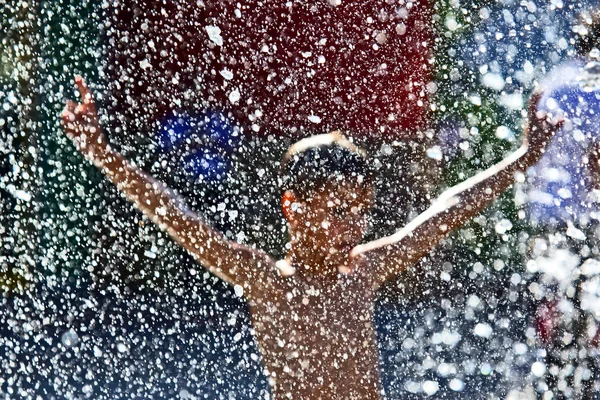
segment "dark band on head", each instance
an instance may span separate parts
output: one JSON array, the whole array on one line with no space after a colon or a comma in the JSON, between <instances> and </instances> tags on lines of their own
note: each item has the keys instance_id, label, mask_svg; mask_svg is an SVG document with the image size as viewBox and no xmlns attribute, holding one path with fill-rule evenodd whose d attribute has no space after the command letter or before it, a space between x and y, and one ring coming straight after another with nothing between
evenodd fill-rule
<instances>
[{"instance_id":1,"label":"dark band on head","mask_svg":"<svg viewBox=\"0 0 600 400\"><path fill-rule=\"evenodd\" d=\"M351 180L373 186L375 178L375 172L371 166L364 151L356 146L340 133L337 131L326 134L313 136L302 140L291 146L283 157L281 165L281 185L282 191L289 190L300 196L319 190L328 182L337 182L341 184L347 180Z\"/></svg>"}]
</instances>

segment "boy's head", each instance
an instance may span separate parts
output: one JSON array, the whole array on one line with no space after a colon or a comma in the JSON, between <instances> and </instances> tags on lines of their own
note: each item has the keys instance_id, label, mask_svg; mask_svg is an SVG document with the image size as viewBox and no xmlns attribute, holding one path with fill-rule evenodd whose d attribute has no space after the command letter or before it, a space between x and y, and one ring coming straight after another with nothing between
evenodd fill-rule
<instances>
[{"instance_id":1,"label":"boy's head","mask_svg":"<svg viewBox=\"0 0 600 400\"><path fill-rule=\"evenodd\" d=\"M584 56L588 56L593 49L600 49L600 8L593 8L591 9L585 10L579 14L578 18L573 28L573 32L575 33L574 42L574 46L578 54Z\"/></svg>"},{"instance_id":2,"label":"boy's head","mask_svg":"<svg viewBox=\"0 0 600 400\"><path fill-rule=\"evenodd\" d=\"M364 151L356 146L339 132L335 131L327 134L317 135L298 141L288 149L282 160L281 167L282 191L292 191L297 197L310 196L317 192L322 191L324 185L330 183L336 183L340 184L347 180L355 181L366 186L374 186L375 173L370 164Z\"/></svg>"},{"instance_id":3,"label":"boy's head","mask_svg":"<svg viewBox=\"0 0 600 400\"><path fill-rule=\"evenodd\" d=\"M314 136L300 141L291 146L283 157L281 168L282 184L282 207L285 216L295 233L301 233L307 245L318 246L329 252L344 251L360 243L366 229L367 215L373 204L375 181L375 172L364 152L347 139L339 132Z\"/></svg>"}]
</instances>

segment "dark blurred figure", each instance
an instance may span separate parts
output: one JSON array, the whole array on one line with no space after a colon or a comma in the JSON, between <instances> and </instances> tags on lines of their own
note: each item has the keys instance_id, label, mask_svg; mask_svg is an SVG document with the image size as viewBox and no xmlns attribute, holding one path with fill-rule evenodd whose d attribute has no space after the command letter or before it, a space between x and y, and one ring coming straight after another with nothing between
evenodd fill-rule
<instances>
[{"instance_id":1,"label":"dark blurred figure","mask_svg":"<svg viewBox=\"0 0 600 400\"><path fill-rule=\"evenodd\" d=\"M592 393L598 392L598 380L597 349L592 344L598 326L592 315L596 312L591 308L590 293L585 293L586 281L595 277L586 275L584 263L597 259L600 252L598 236L600 172L599 164L600 134L598 128L600 124L600 54L599 50L600 28L600 9L593 9L582 12L573 27L572 43L576 53L574 58L566 61L550 72L540 84L546 95L540 100L540 109L554 118L565 118L566 122L551 143L542 159L529 172L528 217L538 233L531 241L533 256L537 261L544 282L553 282L536 315L536 330L546 349L546 382L556 398L593 398Z\"/></svg>"}]
</instances>

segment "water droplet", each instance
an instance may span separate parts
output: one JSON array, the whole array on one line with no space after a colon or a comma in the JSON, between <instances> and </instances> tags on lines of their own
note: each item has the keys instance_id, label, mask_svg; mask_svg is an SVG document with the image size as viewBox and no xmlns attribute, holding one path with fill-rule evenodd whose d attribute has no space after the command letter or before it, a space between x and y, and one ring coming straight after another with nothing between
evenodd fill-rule
<instances>
[{"instance_id":1,"label":"water droplet","mask_svg":"<svg viewBox=\"0 0 600 400\"><path fill-rule=\"evenodd\" d=\"M208 35L210 40L214 43L219 46L223 46L223 39L221 36L221 30L219 27L210 25L205 27L205 29Z\"/></svg>"}]
</instances>

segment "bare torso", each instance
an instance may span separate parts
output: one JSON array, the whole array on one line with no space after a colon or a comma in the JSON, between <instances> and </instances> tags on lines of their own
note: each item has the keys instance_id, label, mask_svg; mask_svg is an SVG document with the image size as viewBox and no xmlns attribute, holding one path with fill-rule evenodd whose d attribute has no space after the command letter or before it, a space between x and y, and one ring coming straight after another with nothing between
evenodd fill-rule
<instances>
[{"instance_id":1,"label":"bare torso","mask_svg":"<svg viewBox=\"0 0 600 400\"><path fill-rule=\"evenodd\" d=\"M373 318L374 292L371 278L359 270L353 274L338 273L337 279L328 282L296 275L280 277L249 298L250 310L255 335L262 353L264 362L269 374L269 380L275 399L380 399L379 360Z\"/></svg>"}]
</instances>

